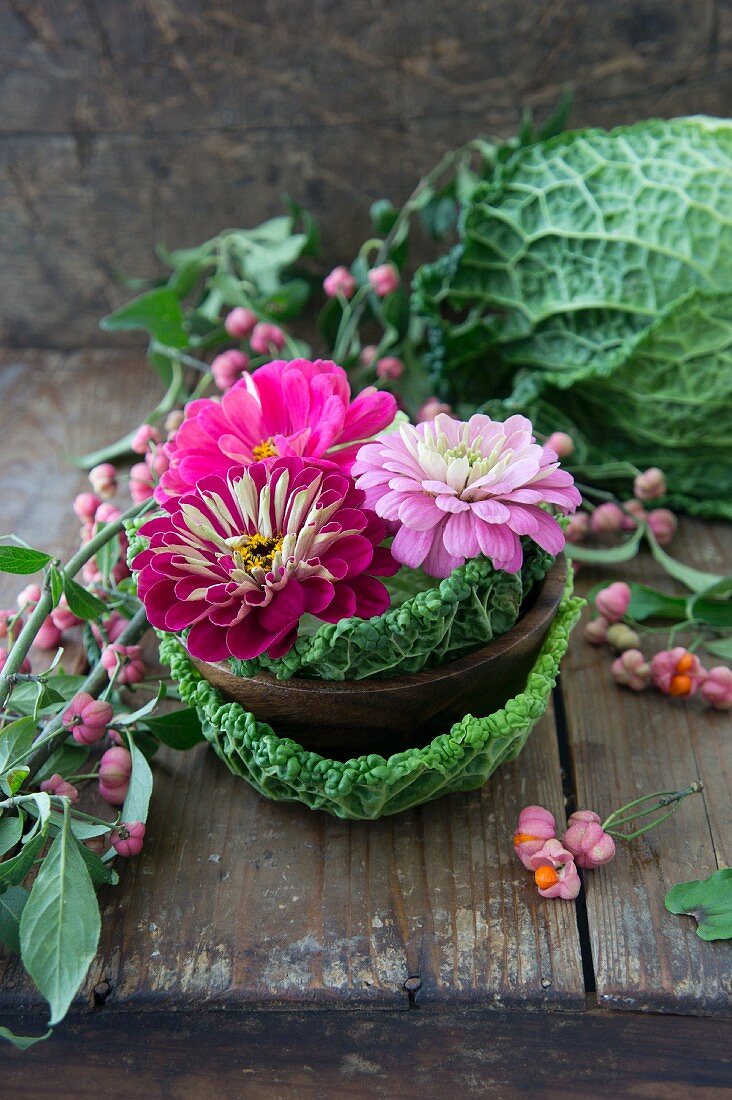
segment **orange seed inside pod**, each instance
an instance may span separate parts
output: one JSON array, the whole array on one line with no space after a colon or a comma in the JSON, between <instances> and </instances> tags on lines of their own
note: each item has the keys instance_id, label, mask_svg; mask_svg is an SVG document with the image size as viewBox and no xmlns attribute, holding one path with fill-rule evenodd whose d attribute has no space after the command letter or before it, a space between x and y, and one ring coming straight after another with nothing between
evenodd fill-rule
<instances>
[{"instance_id":1,"label":"orange seed inside pod","mask_svg":"<svg viewBox=\"0 0 732 1100\"><path fill-rule=\"evenodd\" d=\"M559 877L555 869L550 866L541 866L535 872L535 883L539 889L547 889L555 884L559 881Z\"/></svg>"}]
</instances>

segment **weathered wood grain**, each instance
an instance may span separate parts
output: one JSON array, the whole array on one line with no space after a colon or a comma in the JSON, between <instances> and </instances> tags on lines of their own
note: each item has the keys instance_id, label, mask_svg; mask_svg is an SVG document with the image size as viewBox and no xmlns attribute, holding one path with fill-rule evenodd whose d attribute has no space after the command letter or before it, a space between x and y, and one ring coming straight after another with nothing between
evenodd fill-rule
<instances>
[{"instance_id":1,"label":"weathered wood grain","mask_svg":"<svg viewBox=\"0 0 732 1100\"><path fill-rule=\"evenodd\" d=\"M51 1080L58 1099L94 1100L109 1091L110 1080L123 1100L219 1100L223 1095L261 1100L321 1100L322 1096L356 1100L368 1096L400 1100L442 1100L449 1096L513 1098L570 1096L582 1100L605 1096L636 1100L661 1097L665 1100L718 1100L729 1093L731 1069L728 1025L721 1021L592 1011L577 1017L558 1014L404 1011L358 1012L181 1012L171 1019L163 1014L131 1014L121 1023L118 1015L103 1009L66 1025L52 1041L24 1056L0 1047L0 1068L8 1095L29 1100L45 1100ZM39 1018L20 1021L31 1035L44 1026Z\"/></svg>"},{"instance_id":2,"label":"weathered wood grain","mask_svg":"<svg viewBox=\"0 0 732 1100\"><path fill-rule=\"evenodd\" d=\"M674 817L630 844L621 845L615 862L585 876L588 915L599 1004L617 1009L732 1014L732 947L729 942L705 943L696 936L692 919L667 914L662 899L674 883L706 876L732 861L732 728L729 713L713 712L697 698L686 702L663 697L652 691L638 695L617 687L610 676L610 654L583 643L580 624L563 669L563 689L579 808L592 808L602 815L642 794L665 788L680 788L700 777L706 786L703 795L687 799ZM728 528L685 520L670 553L709 572L729 570L731 549ZM673 584L646 553L623 568L622 576L663 587ZM579 587L584 591L608 573L582 569Z\"/></svg>"},{"instance_id":3,"label":"weathered wood grain","mask_svg":"<svg viewBox=\"0 0 732 1100\"><path fill-rule=\"evenodd\" d=\"M283 190L313 210L323 226L324 253L330 262L350 261L369 232L368 204L377 197L404 200L416 181L447 149L480 134L507 135L515 130L523 106L547 113L568 81L575 85L574 125L612 125L650 115L727 114L732 100L732 8L727 0L599 0L587 5L571 0L466 0L457 6L412 1L378 6L362 0L271 0L265 5L233 4L224 0L127 0L126 4L57 0L14 0L0 10L0 213L3 223L4 264L0 266L0 295L5 304L0 340L21 345L72 346L110 340L97 332L97 318L125 297L118 276L154 274L153 244L187 247L228 225L252 224L277 211Z\"/></svg>"},{"instance_id":4,"label":"weathered wood grain","mask_svg":"<svg viewBox=\"0 0 732 1100\"><path fill-rule=\"evenodd\" d=\"M537 801L562 814L562 794L554 725L549 715L535 730L519 762L507 767L482 791L371 824L341 822L294 805L269 803L229 773L210 751L201 748L188 755L161 752L144 855L123 867L120 887L106 894L102 942L82 999L90 999L95 985L109 983L109 1005L173 1010L204 1003L228 1007L247 1004L351 1005L401 1006L407 1002L404 980L419 974L424 1004L584 1008L584 989L574 910L572 903L542 904L529 877L513 855L511 837L520 806ZM0 482L6 505L4 522L33 544L62 551L74 544L76 521L68 504L84 476L63 466L62 455L90 447L135 425L150 405L154 384L141 361L117 353L8 357L0 378L0 399L8 427L2 446L14 458ZM38 1001L22 978L16 960L0 962L0 1005L6 1011Z\"/></svg>"}]
</instances>

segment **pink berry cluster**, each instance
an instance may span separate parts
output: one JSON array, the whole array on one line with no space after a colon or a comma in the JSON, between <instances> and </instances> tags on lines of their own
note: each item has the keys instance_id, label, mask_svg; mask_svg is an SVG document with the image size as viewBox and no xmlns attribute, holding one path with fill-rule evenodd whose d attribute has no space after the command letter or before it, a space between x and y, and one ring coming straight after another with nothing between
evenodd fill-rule
<instances>
[{"instance_id":1,"label":"pink berry cluster","mask_svg":"<svg viewBox=\"0 0 732 1100\"><path fill-rule=\"evenodd\" d=\"M25 616L33 611L41 597L41 587L36 583L30 583L17 596L17 609L8 609L0 610L0 639L5 640L8 648L0 648L0 671L4 667L8 653L25 621ZM45 619L34 640L34 647L43 650L56 650L61 643L66 632L82 622L70 609L65 596L62 596L59 603ZM25 657L20 670L23 674L31 672L31 662Z\"/></svg>"},{"instance_id":2,"label":"pink berry cluster","mask_svg":"<svg viewBox=\"0 0 732 1100\"><path fill-rule=\"evenodd\" d=\"M604 831L599 815L589 810L576 811L570 817L561 842L557 837L555 817L542 806L530 805L521 810L513 839L515 853L527 869L533 871L535 883L541 896L547 898L573 899L578 896L581 884L577 868L593 869L610 861L615 855L615 843L611 835Z\"/></svg>"},{"instance_id":3,"label":"pink berry cluster","mask_svg":"<svg viewBox=\"0 0 732 1100\"><path fill-rule=\"evenodd\" d=\"M577 512L570 518L566 536L568 541L576 544L584 541L591 535L602 537L634 530L640 522L646 522L660 546L671 544L678 525L677 517L668 508L657 508L647 511L645 505L666 495L667 489L665 476L659 468L651 467L638 475L634 482L634 497L620 504L611 501L600 504L591 513ZM564 433L555 433L548 442L555 438Z\"/></svg>"},{"instance_id":4,"label":"pink berry cluster","mask_svg":"<svg viewBox=\"0 0 732 1100\"><path fill-rule=\"evenodd\" d=\"M260 320L254 310L244 307L236 307L228 313L224 321L224 328L229 336L241 342L248 341L250 353L255 356L272 356L283 348L286 342L285 333L280 327L272 323ZM249 366L251 355L239 348L230 348L217 355L211 363L211 370L215 384L223 392L228 391L242 376Z\"/></svg>"},{"instance_id":5,"label":"pink berry cluster","mask_svg":"<svg viewBox=\"0 0 732 1100\"><path fill-rule=\"evenodd\" d=\"M639 693L651 685L663 693L675 698L689 698L698 692L709 705L717 709L729 709L732 705L732 670L722 665L706 670L695 654L680 646L659 652L649 661L641 650L639 635L625 620L633 593L625 582L614 582L595 595L595 607L599 614L586 624L584 634L587 641L594 645L608 645L619 654L611 666L612 676L617 683Z\"/></svg>"}]
</instances>

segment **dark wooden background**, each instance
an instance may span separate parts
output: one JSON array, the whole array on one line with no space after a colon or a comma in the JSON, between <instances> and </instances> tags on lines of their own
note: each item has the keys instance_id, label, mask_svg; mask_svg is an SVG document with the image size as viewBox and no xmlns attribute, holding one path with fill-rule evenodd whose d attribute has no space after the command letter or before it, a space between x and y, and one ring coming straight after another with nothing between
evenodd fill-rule
<instances>
[{"instance_id":1,"label":"dark wooden background","mask_svg":"<svg viewBox=\"0 0 732 1100\"><path fill-rule=\"evenodd\" d=\"M374 198L404 199L415 181L445 150L478 134L514 133L522 105L546 114L568 81L576 88L573 123L611 125L646 116L729 112L732 99L732 0L289 0L8 0L0 6L0 299L2 306L0 345L69 348L111 341L97 329L98 318L130 294L119 286L119 276L154 274L153 243L188 246L229 225L249 225L280 211L280 194L287 192L314 211L322 226L326 256L347 262L369 231L367 209Z\"/></svg>"}]
</instances>

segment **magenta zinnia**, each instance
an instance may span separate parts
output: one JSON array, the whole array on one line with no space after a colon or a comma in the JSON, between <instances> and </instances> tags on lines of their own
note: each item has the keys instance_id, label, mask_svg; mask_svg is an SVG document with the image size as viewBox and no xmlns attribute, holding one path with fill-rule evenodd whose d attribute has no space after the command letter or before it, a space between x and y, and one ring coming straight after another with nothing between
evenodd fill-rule
<instances>
[{"instance_id":1,"label":"magenta zinnia","mask_svg":"<svg viewBox=\"0 0 732 1100\"><path fill-rule=\"evenodd\" d=\"M186 408L184 422L163 449L171 465L162 475L155 496L161 503L192 488L200 478L215 473L225 476L229 468L275 457L326 458L348 474L360 445L390 424L398 410L394 396L368 386L353 401L345 370L331 361L298 359L292 361L276 361L263 365L234 384L219 401L206 398L191 402Z\"/></svg>"},{"instance_id":2,"label":"magenta zinnia","mask_svg":"<svg viewBox=\"0 0 732 1100\"><path fill-rule=\"evenodd\" d=\"M541 505L552 505L565 514L574 510L582 500L570 474L560 469L555 452L535 442L530 421L518 414L500 423L478 413L464 423L440 413L432 422L401 426L398 432L386 433L362 447L353 468L358 487L366 491L366 502L380 516L399 525L391 549L396 560L414 568L421 566L431 576L445 577L468 559L484 554L496 568L515 573L521 568L523 557L520 536L528 536L552 555L561 552L565 540L558 522Z\"/></svg>"},{"instance_id":3,"label":"magenta zinnia","mask_svg":"<svg viewBox=\"0 0 732 1100\"><path fill-rule=\"evenodd\" d=\"M383 522L364 506L364 494L336 468L311 467L298 457L230 469L225 478L215 474L201 479L194 490L164 504L165 513L144 524L139 533L150 540L147 548L135 557L133 567L139 571L138 592L153 626L172 633L190 629L186 643L192 655L211 662L233 657L247 660L266 652L272 658L282 657L295 643L300 618L306 612L330 623L352 616L367 618L381 614L389 605L388 591L376 576L392 575L398 569L388 549L378 546L386 534Z\"/></svg>"}]
</instances>

